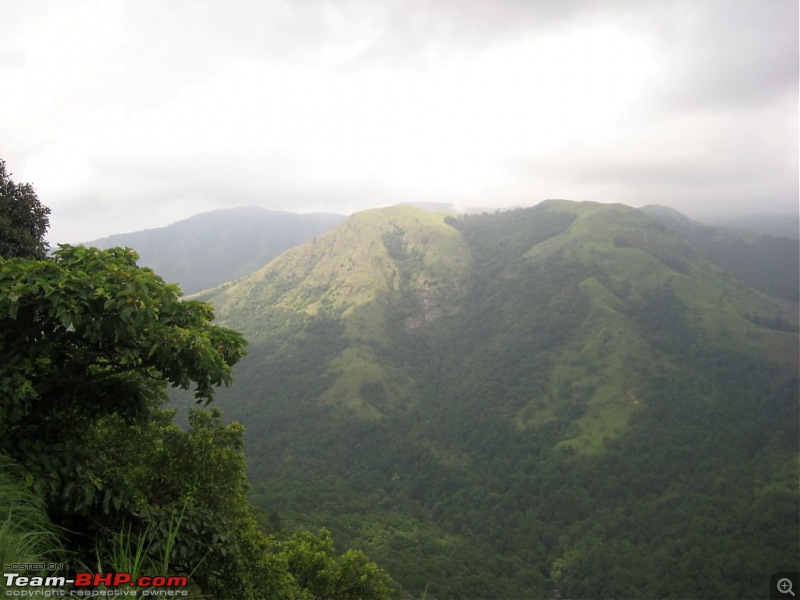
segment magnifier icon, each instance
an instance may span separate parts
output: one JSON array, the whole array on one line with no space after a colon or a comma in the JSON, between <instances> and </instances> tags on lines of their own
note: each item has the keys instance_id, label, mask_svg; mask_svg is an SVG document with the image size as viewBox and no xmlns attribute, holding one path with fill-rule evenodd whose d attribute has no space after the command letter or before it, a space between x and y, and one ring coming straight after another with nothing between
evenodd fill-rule
<instances>
[{"instance_id":1,"label":"magnifier icon","mask_svg":"<svg viewBox=\"0 0 800 600\"><path fill-rule=\"evenodd\" d=\"M795 597L795 593L792 590L793 585L791 580L787 578L782 578L778 580L778 581L776 586L779 592L783 594L791 594L791 596Z\"/></svg>"}]
</instances>

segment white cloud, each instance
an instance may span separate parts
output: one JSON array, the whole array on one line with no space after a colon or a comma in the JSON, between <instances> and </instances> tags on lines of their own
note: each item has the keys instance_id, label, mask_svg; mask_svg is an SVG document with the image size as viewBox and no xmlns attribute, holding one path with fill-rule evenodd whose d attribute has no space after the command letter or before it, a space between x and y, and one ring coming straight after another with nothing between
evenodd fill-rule
<instances>
[{"instance_id":1,"label":"white cloud","mask_svg":"<svg viewBox=\"0 0 800 600\"><path fill-rule=\"evenodd\" d=\"M567 2L551 8L526 2L409 4L392 2L241 2L233 9L218 2L88 1L69 3L33 0L17 4L6 25L0 24L0 78L15 83L4 90L0 120L0 154L19 180L32 181L53 211L52 239L73 241L155 224L217 206L259 203L281 209L347 211L404 200L444 200L476 205L529 202L552 196L580 199L670 203L680 209L727 206L750 212L768 195L776 199L768 208L781 211L797 199L796 55L796 24L786 23L787 12L752 0L694 3Z\"/></svg>"}]
</instances>

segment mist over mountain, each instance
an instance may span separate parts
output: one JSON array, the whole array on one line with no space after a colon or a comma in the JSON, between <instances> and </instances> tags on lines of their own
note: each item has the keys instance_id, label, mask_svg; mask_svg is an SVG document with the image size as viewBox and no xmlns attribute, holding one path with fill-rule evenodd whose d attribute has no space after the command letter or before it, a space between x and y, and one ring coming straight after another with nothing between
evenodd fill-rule
<instances>
[{"instance_id":1,"label":"mist over mountain","mask_svg":"<svg viewBox=\"0 0 800 600\"><path fill-rule=\"evenodd\" d=\"M750 597L762 594L771 573L795 569L798 559L798 340L797 283L782 280L797 264L796 246L702 226L668 210L549 200L532 208L460 217L403 206L359 212L327 232L278 256L258 271L195 296L215 304L219 322L242 331L250 342L249 354L236 371L236 384L219 396L227 417L244 422L253 499L277 527L292 529L301 523L329 527L346 546L361 548L390 571L410 597L452 598L625 597Z\"/></svg>"},{"instance_id":2,"label":"mist over mountain","mask_svg":"<svg viewBox=\"0 0 800 600\"><path fill-rule=\"evenodd\" d=\"M774 234L762 235L749 231L724 227L713 227L693 221L673 209L662 206L650 205L639 209L661 221L688 240L705 258L721 266L729 273L758 290L796 302L800 285L800 241L796 236L778 237ZM781 220L784 226L792 224Z\"/></svg>"},{"instance_id":3,"label":"mist over mountain","mask_svg":"<svg viewBox=\"0 0 800 600\"><path fill-rule=\"evenodd\" d=\"M800 213L795 212L781 215L764 215L756 214L735 218L718 217L710 222L717 226L732 229L739 229L749 231L758 234L796 239L800 238Z\"/></svg>"},{"instance_id":4,"label":"mist over mountain","mask_svg":"<svg viewBox=\"0 0 800 600\"><path fill-rule=\"evenodd\" d=\"M84 244L101 248L120 246L131 247L139 253L141 265L151 267L167 281L179 283L184 293L191 293L212 287L256 270L284 251L308 240L340 223L346 216L330 214L299 214L268 210L257 207L230 208L200 214L164 227L113 235Z\"/></svg>"}]
</instances>

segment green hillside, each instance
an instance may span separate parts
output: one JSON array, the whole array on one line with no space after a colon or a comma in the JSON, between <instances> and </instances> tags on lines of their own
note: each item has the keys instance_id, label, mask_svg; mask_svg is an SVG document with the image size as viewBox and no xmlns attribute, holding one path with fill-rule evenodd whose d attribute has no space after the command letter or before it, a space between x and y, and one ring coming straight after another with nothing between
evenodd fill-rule
<instances>
[{"instance_id":1,"label":"green hillside","mask_svg":"<svg viewBox=\"0 0 800 600\"><path fill-rule=\"evenodd\" d=\"M244 423L253 498L276 526L326 525L344 546L360 548L390 571L409 596L435 598L652 597L719 598L761 596L772 572L795 569L798 559L797 299L749 285L715 262L688 237L643 212L625 206L549 201L533 208L455 218L407 206L362 212L312 241L288 251L255 273L199 295L216 305L219 321L244 333L250 342L248 357L237 367L235 386L219 397L226 415Z\"/></svg>"}]
</instances>

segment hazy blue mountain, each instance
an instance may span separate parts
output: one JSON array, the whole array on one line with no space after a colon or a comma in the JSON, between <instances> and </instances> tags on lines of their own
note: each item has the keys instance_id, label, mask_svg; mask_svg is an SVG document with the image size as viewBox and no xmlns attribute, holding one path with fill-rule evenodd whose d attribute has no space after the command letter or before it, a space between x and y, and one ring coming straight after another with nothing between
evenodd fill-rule
<instances>
[{"instance_id":1,"label":"hazy blue mountain","mask_svg":"<svg viewBox=\"0 0 800 600\"><path fill-rule=\"evenodd\" d=\"M103 248L126 246L135 249L141 256L140 264L151 267L167 281L179 283L183 291L188 294L213 287L256 270L284 251L323 233L344 220L346 216L331 214L298 214L268 210L257 207L238 208L217 210L196 215L165 227L109 236L86 244Z\"/></svg>"},{"instance_id":2,"label":"hazy blue mountain","mask_svg":"<svg viewBox=\"0 0 800 600\"><path fill-rule=\"evenodd\" d=\"M717 226L732 229L740 229L759 234L796 239L800 238L800 213L794 212L781 215L752 215L730 219L728 218L717 218L712 223Z\"/></svg>"},{"instance_id":3,"label":"hazy blue mountain","mask_svg":"<svg viewBox=\"0 0 800 600\"><path fill-rule=\"evenodd\" d=\"M729 273L756 289L796 302L800 285L800 241L796 237L779 237L724 227L713 227L693 221L676 210L664 206L650 205L639 209L666 224L689 241L697 251L709 260L721 266Z\"/></svg>"},{"instance_id":4,"label":"hazy blue mountain","mask_svg":"<svg viewBox=\"0 0 800 600\"><path fill-rule=\"evenodd\" d=\"M402 206L357 213L331 230L284 253L253 273L197 295L215 305L220 321L245 333L250 352L236 372L237 383L218 397L226 415L244 423L253 500L269 515L272 527L328 526L342 544L363 549L393 574L410 597L447 598L644 597L721 598L761 596L772 572L795 569L800 558L797 450L799 442L797 296L744 268L740 278L714 253L718 243L736 248L741 262L755 249L754 264L765 265L768 247L692 223L680 214L656 215L621 205L548 201L531 208L459 217Z\"/></svg>"}]
</instances>

